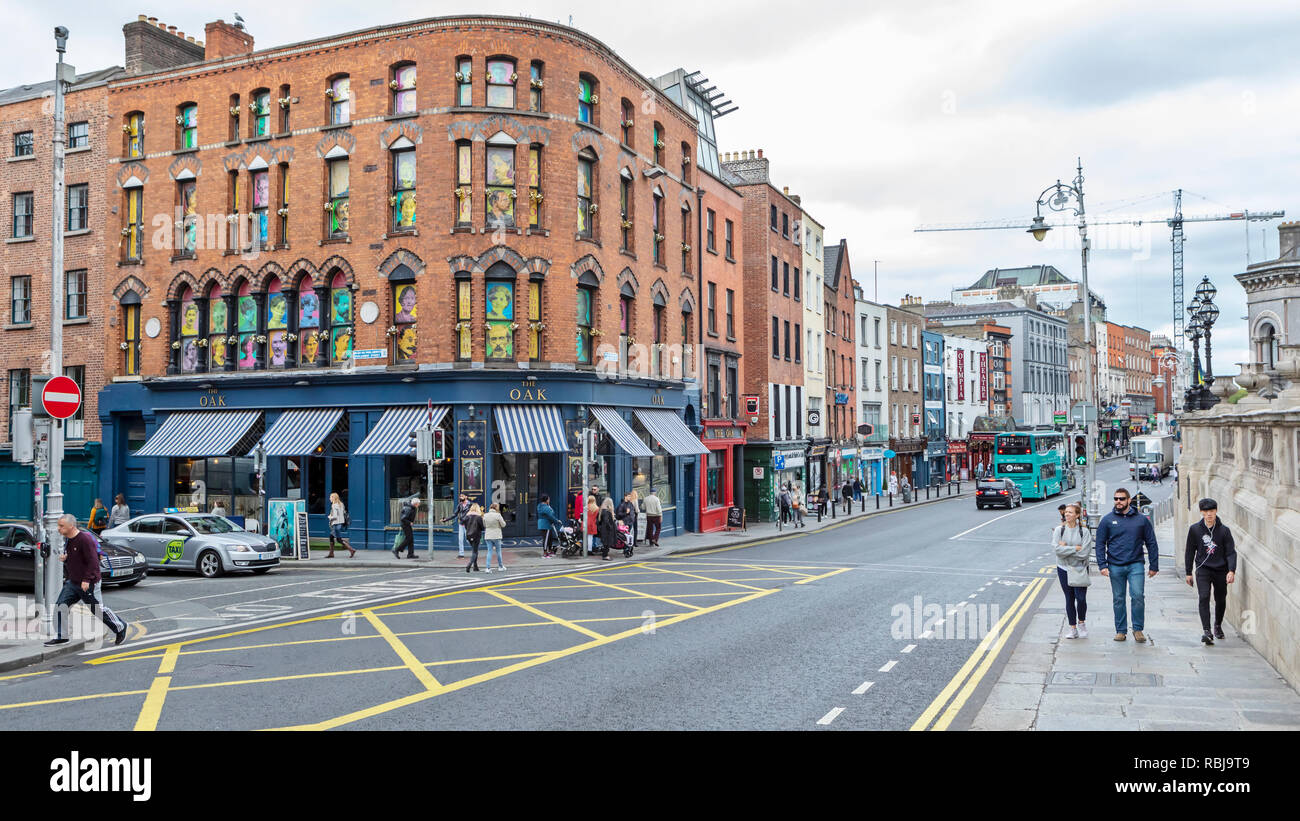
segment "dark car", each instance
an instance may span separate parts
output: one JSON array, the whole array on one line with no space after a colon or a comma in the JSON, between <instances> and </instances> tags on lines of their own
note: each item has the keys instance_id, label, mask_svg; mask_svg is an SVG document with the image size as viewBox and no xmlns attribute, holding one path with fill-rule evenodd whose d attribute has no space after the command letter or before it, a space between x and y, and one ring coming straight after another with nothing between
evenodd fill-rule
<instances>
[{"instance_id":1,"label":"dark car","mask_svg":"<svg viewBox=\"0 0 1300 821\"><path fill-rule=\"evenodd\" d=\"M31 526L20 523L0 524L0 586L17 586L30 587L34 585L36 538L34 530ZM101 542L99 546L101 577L103 586L133 586L147 576L147 563L143 555L133 550Z\"/></svg>"},{"instance_id":2,"label":"dark car","mask_svg":"<svg viewBox=\"0 0 1300 821\"><path fill-rule=\"evenodd\" d=\"M978 510L987 507L1005 505L1008 509L1022 505L1022 493L1015 483L1008 479L988 479L977 482L975 499Z\"/></svg>"}]
</instances>

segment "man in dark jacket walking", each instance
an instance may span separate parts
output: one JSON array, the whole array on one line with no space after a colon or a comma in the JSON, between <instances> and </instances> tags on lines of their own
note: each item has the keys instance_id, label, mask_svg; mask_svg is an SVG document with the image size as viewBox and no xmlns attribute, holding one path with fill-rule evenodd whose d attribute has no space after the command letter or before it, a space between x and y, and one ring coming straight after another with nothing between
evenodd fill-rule
<instances>
[{"instance_id":1,"label":"man in dark jacket walking","mask_svg":"<svg viewBox=\"0 0 1300 821\"><path fill-rule=\"evenodd\" d=\"M71 606L78 601L83 602L115 635L115 644L119 645L125 640L127 625L94 597L94 586L101 581L98 547L94 538L89 532L79 530L73 514L63 514L58 521L58 530L66 539L65 553L59 558L64 561L65 577L64 585L55 605L56 636L45 642L45 646L54 646L66 643L70 640L65 637L64 618Z\"/></svg>"},{"instance_id":2,"label":"man in dark jacket walking","mask_svg":"<svg viewBox=\"0 0 1300 821\"><path fill-rule=\"evenodd\" d=\"M1109 577L1111 583L1115 626L1115 642L1127 639L1127 611L1125 591L1132 600L1131 606L1133 634L1136 641L1145 643L1144 626L1144 549L1149 568L1146 578L1154 577L1158 572L1158 549L1153 525L1148 517L1137 512L1131 504L1131 494L1122 486L1115 491L1113 511L1102 516L1096 535L1096 558L1101 575Z\"/></svg>"},{"instance_id":3,"label":"man in dark jacket walking","mask_svg":"<svg viewBox=\"0 0 1300 821\"><path fill-rule=\"evenodd\" d=\"M1226 604L1227 585L1234 582L1237 557L1232 533L1226 525L1217 521L1217 501L1205 497L1198 504L1203 519L1189 527L1185 549L1186 582L1191 587L1195 578L1199 596L1199 613L1203 629L1202 642L1207 645L1214 645L1214 638L1225 639L1222 627ZM1211 633L1210 608L1211 591L1214 596L1215 604L1213 634Z\"/></svg>"},{"instance_id":4,"label":"man in dark jacket walking","mask_svg":"<svg viewBox=\"0 0 1300 821\"><path fill-rule=\"evenodd\" d=\"M459 497L457 505L451 514L442 520L443 524L454 519L457 521L458 539L458 557L465 557L464 545L466 534L465 525L465 521L471 506L467 496L463 492Z\"/></svg>"},{"instance_id":5,"label":"man in dark jacket walking","mask_svg":"<svg viewBox=\"0 0 1300 821\"><path fill-rule=\"evenodd\" d=\"M419 498L410 498L405 501L400 509L399 520L402 535L407 551L406 558L411 559L416 558L415 553L413 531L413 524L416 518L420 502ZM400 551L402 547L396 546L393 551L397 558L402 558Z\"/></svg>"}]
</instances>

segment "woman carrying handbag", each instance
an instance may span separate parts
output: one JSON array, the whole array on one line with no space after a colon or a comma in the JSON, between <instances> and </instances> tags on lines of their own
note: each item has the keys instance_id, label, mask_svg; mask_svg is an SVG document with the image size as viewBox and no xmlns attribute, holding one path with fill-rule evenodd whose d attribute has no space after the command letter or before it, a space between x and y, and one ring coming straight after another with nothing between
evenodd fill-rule
<instances>
[{"instance_id":1,"label":"woman carrying handbag","mask_svg":"<svg viewBox=\"0 0 1300 821\"><path fill-rule=\"evenodd\" d=\"M1077 503L1065 506L1064 521L1053 530L1052 543L1057 559L1057 573L1065 596L1066 613L1070 628L1064 638L1071 639L1087 637L1085 618L1087 610L1086 594L1090 581L1088 569L1093 539L1092 534L1080 517L1081 507Z\"/></svg>"},{"instance_id":2,"label":"woman carrying handbag","mask_svg":"<svg viewBox=\"0 0 1300 821\"><path fill-rule=\"evenodd\" d=\"M470 560L466 567L466 572L481 570L477 564L479 546L485 530L482 508L475 502L469 508L464 519L465 538L470 543L472 551Z\"/></svg>"}]
</instances>

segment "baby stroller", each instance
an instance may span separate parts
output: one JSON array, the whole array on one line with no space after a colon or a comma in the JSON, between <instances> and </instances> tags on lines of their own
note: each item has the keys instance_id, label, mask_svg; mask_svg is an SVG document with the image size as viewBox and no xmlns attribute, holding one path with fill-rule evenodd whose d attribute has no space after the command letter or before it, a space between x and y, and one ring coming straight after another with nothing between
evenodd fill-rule
<instances>
[{"instance_id":1,"label":"baby stroller","mask_svg":"<svg viewBox=\"0 0 1300 821\"><path fill-rule=\"evenodd\" d=\"M559 547L559 551L563 557L569 557L581 554L583 547L583 540L578 530L576 520L571 520L570 525L554 528L555 542Z\"/></svg>"},{"instance_id":2,"label":"baby stroller","mask_svg":"<svg viewBox=\"0 0 1300 821\"><path fill-rule=\"evenodd\" d=\"M617 525L617 545L611 546L612 549L621 549L625 557L631 557L633 554L633 548L631 531L626 524L619 522Z\"/></svg>"}]
</instances>

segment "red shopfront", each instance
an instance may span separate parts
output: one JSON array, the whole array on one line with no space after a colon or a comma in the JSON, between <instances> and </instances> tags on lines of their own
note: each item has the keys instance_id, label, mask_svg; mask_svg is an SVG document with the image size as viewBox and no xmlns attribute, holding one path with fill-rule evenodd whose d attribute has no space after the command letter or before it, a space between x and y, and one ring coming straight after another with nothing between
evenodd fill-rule
<instances>
[{"instance_id":1,"label":"red shopfront","mask_svg":"<svg viewBox=\"0 0 1300 821\"><path fill-rule=\"evenodd\" d=\"M951 481L959 479L969 479L971 467L969 460L968 447L967 442L959 440L948 442L948 458L947 479Z\"/></svg>"},{"instance_id":2,"label":"red shopfront","mask_svg":"<svg viewBox=\"0 0 1300 821\"><path fill-rule=\"evenodd\" d=\"M979 465L983 465L983 475L989 475L992 466L993 446L996 432L972 432L968 434L967 447L968 464L973 478Z\"/></svg>"},{"instance_id":3,"label":"red shopfront","mask_svg":"<svg viewBox=\"0 0 1300 821\"><path fill-rule=\"evenodd\" d=\"M745 443L745 427L730 420L703 420L704 431L701 440L710 453L701 461L700 480L700 509L699 532L721 531L726 525L728 508L738 504L736 497L736 470L740 463L738 448Z\"/></svg>"}]
</instances>

